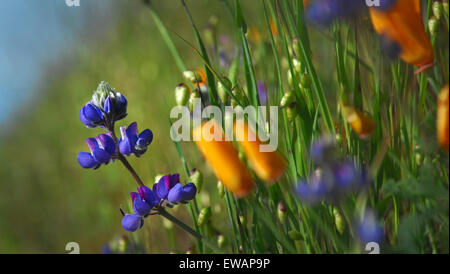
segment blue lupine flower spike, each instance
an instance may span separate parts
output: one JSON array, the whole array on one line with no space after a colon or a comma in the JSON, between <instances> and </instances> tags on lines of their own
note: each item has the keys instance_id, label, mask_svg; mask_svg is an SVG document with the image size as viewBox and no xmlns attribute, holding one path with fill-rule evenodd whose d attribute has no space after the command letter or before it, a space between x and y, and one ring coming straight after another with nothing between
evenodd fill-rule
<instances>
[{"instance_id":1,"label":"blue lupine flower spike","mask_svg":"<svg viewBox=\"0 0 450 274\"><path fill-rule=\"evenodd\" d=\"M184 186L181 185L181 183L178 183L169 191L168 196L168 201L174 204L179 203L186 203L194 198L197 192L197 189L194 183L189 183Z\"/></svg>"},{"instance_id":2,"label":"blue lupine flower spike","mask_svg":"<svg viewBox=\"0 0 450 274\"><path fill-rule=\"evenodd\" d=\"M153 134L151 130L147 129L138 134L137 122L134 122L128 126L128 128L124 127L120 127L121 137L119 143L119 147L120 153L128 156L134 154L137 158L144 154L147 150L153 139Z\"/></svg>"},{"instance_id":3,"label":"blue lupine flower spike","mask_svg":"<svg viewBox=\"0 0 450 274\"><path fill-rule=\"evenodd\" d=\"M180 175L178 174L169 175L162 176L158 182L159 183L154 184L153 189L154 193L156 194L159 199L164 200L168 198L169 191L176 185L179 184L180 180Z\"/></svg>"}]
</instances>

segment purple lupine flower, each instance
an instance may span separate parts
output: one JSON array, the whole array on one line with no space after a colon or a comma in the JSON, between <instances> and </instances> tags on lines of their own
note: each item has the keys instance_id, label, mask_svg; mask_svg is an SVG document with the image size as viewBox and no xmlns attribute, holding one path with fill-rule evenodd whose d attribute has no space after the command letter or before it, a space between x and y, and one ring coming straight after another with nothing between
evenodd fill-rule
<instances>
[{"instance_id":1,"label":"purple lupine flower","mask_svg":"<svg viewBox=\"0 0 450 274\"><path fill-rule=\"evenodd\" d=\"M84 168L90 168L97 169L102 164L106 164L110 162L111 156L115 153L116 149L116 145L113 139L110 135L106 134L101 134L94 138L90 138L86 139L86 141L90 149L90 153L86 152L80 152L77 158L80 165Z\"/></svg>"},{"instance_id":2,"label":"purple lupine flower","mask_svg":"<svg viewBox=\"0 0 450 274\"><path fill-rule=\"evenodd\" d=\"M153 134L151 130L147 129L138 134L137 122L134 122L128 126L128 128L124 127L120 127L121 137L119 143L119 151L123 154L128 156L133 153L136 157L139 157L146 152L148 147L151 143L153 139Z\"/></svg>"},{"instance_id":3,"label":"purple lupine flower","mask_svg":"<svg viewBox=\"0 0 450 274\"><path fill-rule=\"evenodd\" d=\"M121 223L123 228L128 231L133 232L142 227L143 225L143 219L140 215L136 214L125 214L123 218Z\"/></svg>"},{"instance_id":4,"label":"purple lupine flower","mask_svg":"<svg viewBox=\"0 0 450 274\"><path fill-rule=\"evenodd\" d=\"M127 116L127 101L125 97L119 92L115 90L106 82L102 81L99 85L97 89L94 93L89 104L96 106L101 112L103 115L103 124L106 126L111 126L114 122L122 119ZM81 114L80 117L81 120Z\"/></svg>"},{"instance_id":5,"label":"purple lupine flower","mask_svg":"<svg viewBox=\"0 0 450 274\"><path fill-rule=\"evenodd\" d=\"M367 208L362 219L357 226L357 233L360 240L364 243L375 242L379 244L382 242L383 238L384 231L383 226L378 223L376 216L373 210Z\"/></svg>"},{"instance_id":6,"label":"purple lupine flower","mask_svg":"<svg viewBox=\"0 0 450 274\"><path fill-rule=\"evenodd\" d=\"M260 104L265 105L267 104L267 88L264 82L261 81L257 83L258 97L259 95Z\"/></svg>"},{"instance_id":7,"label":"purple lupine flower","mask_svg":"<svg viewBox=\"0 0 450 274\"><path fill-rule=\"evenodd\" d=\"M102 112L98 107L91 103L87 103L87 104L83 106L80 110L79 114L79 118L83 124L90 128L94 128L99 125L101 125L104 121L104 116Z\"/></svg>"},{"instance_id":8,"label":"purple lupine flower","mask_svg":"<svg viewBox=\"0 0 450 274\"><path fill-rule=\"evenodd\" d=\"M176 174L162 176L158 182L158 183L154 184L153 189L153 191L159 199L164 200L168 198L169 191L175 186L180 183L180 176L177 172Z\"/></svg>"},{"instance_id":9,"label":"purple lupine flower","mask_svg":"<svg viewBox=\"0 0 450 274\"><path fill-rule=\"evenodd\" d=\"M181 202L182 203L186 203L194 198L197 192L197 189L194 183L189 183L184 186L181 185L181 183L178 183L169 191L167 199L170 202L174 204Z\"/></svg>"},{"instance_id":10,"label":"purple lupine flower","mask_svg":"<svg viewBox=\"0 0 450 274\"><path fill-rule=\"evenodd\" d=\"M323 26L328 26L334 21L339 18L350 18L354 16L367 9L366 0L319 0L309 4L306 11L306 15L309 21L316 23Z\"/></svg>"}]
</instances>

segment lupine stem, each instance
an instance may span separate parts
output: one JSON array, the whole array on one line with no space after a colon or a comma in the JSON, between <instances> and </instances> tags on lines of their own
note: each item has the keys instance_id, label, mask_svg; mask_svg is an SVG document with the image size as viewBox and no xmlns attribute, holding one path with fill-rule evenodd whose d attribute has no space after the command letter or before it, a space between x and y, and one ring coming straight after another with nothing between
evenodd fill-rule
<instances>
[{"instance_id":1,"label":"lupine stem","mask_svg":"<svg viewBox=\"0 0 450 274\"><path fill-rule=\"evenodd\" d=\"M142 180L141 180L139 176L133 168L128 161L123 155L119 153L119 159L127 169L136 181L140 186L144 186L144 184Z\"/></svg>"},{"instance_id":2,"label":"lupine stem","mask_svg":"<svg viewBox=\"0 0 450 274\"><path fill-rule=\"evenodd\" d=\"M187 232L196 238L200 240L203 239L203 236L199 233L174 216L169 213L163 208L158 211L160 215L164 217L174 223Z\"/></svg>"}]
</instances>

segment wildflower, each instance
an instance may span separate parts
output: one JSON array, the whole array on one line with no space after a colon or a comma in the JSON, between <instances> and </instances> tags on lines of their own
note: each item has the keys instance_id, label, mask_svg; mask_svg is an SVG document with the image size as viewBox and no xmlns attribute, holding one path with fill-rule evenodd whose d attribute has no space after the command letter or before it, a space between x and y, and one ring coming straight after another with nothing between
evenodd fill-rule
<instances>
[{"instance_id":1,"label":"wildflower","mask_svg":"<svg viewBox=\"0 0 450 274\"><path fill-rule=\"evenodd\" d=\"M124 214L122 221L122 227L126 230L132 232L136 231L137 229L142 227L144 222L144 218L150 214L151 209L155 207L158 204L159 200L158 198L152 190L146 186L140 186L137 193L135 192L130 193L132 201L134 214Z\"/></svg>"},{"instance_id":2,"label":"wildflower","mask_svg":"<svg viewBox=\"0 0 450 274\"><path fill-rule=\"evenodd\" d=\"M376 123L369 115L358 110L353 107L342 104L342 113L347 122L349 123L355 133L356 133L362 138L368 138L372 134L376 127Z\"/></svg>"},{"instance_id":3,"label":"wildflower","mask_svg":"<svg viewBox=\"0 0 450 274\"><path fill-rule=\"evenodd\" d=\"M176 204L180 202L182 203L186 203L194 198L197 192L197 188L194 183L189 183L183 186L181 185L180 180L180 175L177 174L168 175L162 176L158 183L154 184L153 190L159 200L166 200L172 204Z\"/></svg>"},{"instance_id":4,"label":"wildflower","mask_svg":"<svg viewBox=\"0 0 450 274\"><path fill-rule=\"evenodd\" d=\"M82 123L86 125L87 127L92 128L102 124L104 121L104 116L102 112L98 107L91 103L87 103L86 105L81 108L79 113L79 117Z\"/></svg>"},{"instance_id":5,"label":"wildflower","mask_svg":"<svg viewBox=\"0 0 450 274\"><path fill-rule=\"evenodd\" d=\"M128 155L133 154L137 157L139 157L146 152L148 147L151 143L153 139L153 134L151 130L147 129L143 131L139 134L138 133L137 123L134 122L127 127L124 126L120 127L121 137L119 143L119 149L121 154Z\"/></svg>"},{"instance_id":6,"label":"wildflower","mask_svg":"<svg viewBox=\"0 0 450 274\"><path fill-rule=\"evenodd\" d=\"M268 103L267 88L263 81L261 81L257 83L257 89L260 102L261 105L266 105Z\"/></svg>"},{"instance_id":7,"label":"wildflower","mask_svg":"<svg viewBox=\"0 0 450 274\"><path fill-rule=\"evenodd\" d=\"M265 152L261 151L260 148L262 143L255 132L250 127L247 123L243 121L243 128L235 125L235 130L236 138L243 149L245 154L257 176L263 180L267 182L272 183L279 179L284 173L286 166L285 160L281 156L277 151Z\"/></svg>"},{"instance_id":8,"label":"wildflower","mask_svg":"<svg viewBox=\"0 0 450 274\"><path fill-rule=\"evenodd\" d=\"M208 141L202 137L200 140L195 142L198 148L206 160L212 168L215 175L221 181L225 187L239 197L245 196L253 187L253 182L250 173L244 164L239 159L238 153L231 142L225 140L225 135L220 126L215 121L211 129L212 131L220 134L222 142L214 140ZM194 129L193 134L198 136L202 136L202 132L205 127L206 123L212 123L211 122L206 122Z\"/></svg>"},{"instance_id":9,"label":"wildflower","mask_svg":"<svg viewBox=\"0 0 450 274\"><path fill-rule=\"evenodd\" d=\"M374 242L378 244L382 242L383 236L383 227L377 222L375 213L371 210L367 209L364 213L364 215L362 219L358 224L356 229L359 239L364 243Z\"/></svg>"},{"instance_id":10,"label":"wildflower","mask_svg":"<svg viewBox=\"0 0 450 274\"><path fill-rule=\"evenodd\" d=\"M328 26L334 21L339 18L350 18L353 16L357 15L366 8L365 1L359 0L320 0L309 3L304 3L305 6L307 6L306 15L308 19L312 22L316 23L323 26Z\"/></svg>"},{"instance_id":11,"label":"wildflower","mask_svg":"<svg viewBox=\"0 0 450 274\"><path fill-rule=\"evenodd\" d=\"M398 0L394 3L391 1L390 5L383 9L377 8L370 8L370 14L373 25L377 33L386 37L393 43L397 44L401 50L399 56L403 60L408 63L419 67L418 73L432 65L434 58L434 52L430 41L426 33L422 19L420 5L420 0Z\"/></svg>"},{"instance_id":12,"label":"wildflower","mask_svg":"<svg viewBox=\"0 0 450 274\"><path fill-rule=\"evenodd\" d=\"M84 168L91 168L95 169L99 168L101 164L106 164L111 161L111 157L116 151L116 145L114 141L110 135L106 134L101 134L94 138L90 138L86 139L86 143L87 143L90 149L90 153L86 152L80 152L77 158L80 165Z\"/></svg>"},{"instance_id":13,"label":"wildflower","mask_svg":"<svg viewBox=\"0 0 450 274\"><path fill-rule=\"evenodd\" d=\"M437 118L437 136L439 144L449 152L449 87L447 84L442 90L439 95L438 99Z\"/></svg>"}]
</instances>

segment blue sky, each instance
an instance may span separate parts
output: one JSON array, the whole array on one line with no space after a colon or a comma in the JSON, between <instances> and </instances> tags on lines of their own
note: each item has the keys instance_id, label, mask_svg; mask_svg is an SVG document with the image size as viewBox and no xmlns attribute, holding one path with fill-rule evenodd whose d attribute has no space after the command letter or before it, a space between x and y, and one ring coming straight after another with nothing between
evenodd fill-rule
<instances>
[{"instance_id":1,"label":"blue sky","mask_svg":"<svg viewBox=\"0 0 450 274\"><path fill-rule=\"evenodd\" d=\"M111 1L101 0L80 0L80 7L68 7L64 0L2 0L0 11L0 119L0 126L5 124L23 100L29 100L35 91L43 72L45 72L45 65L61 56L70 52L70 48L76 45L77 40L91 21L89 15L100 13L104 14L110 12Z\"/></svg>"}]
</instances>

